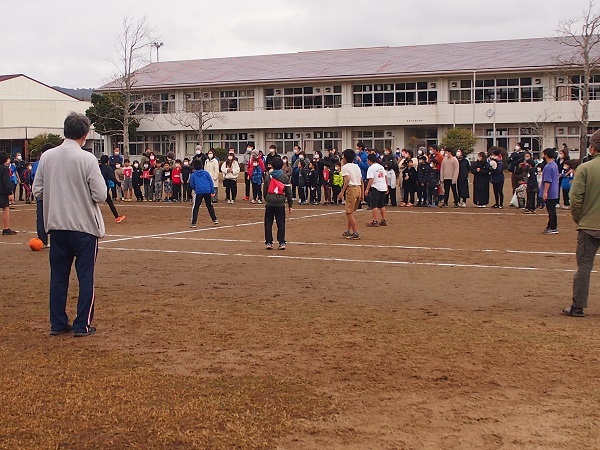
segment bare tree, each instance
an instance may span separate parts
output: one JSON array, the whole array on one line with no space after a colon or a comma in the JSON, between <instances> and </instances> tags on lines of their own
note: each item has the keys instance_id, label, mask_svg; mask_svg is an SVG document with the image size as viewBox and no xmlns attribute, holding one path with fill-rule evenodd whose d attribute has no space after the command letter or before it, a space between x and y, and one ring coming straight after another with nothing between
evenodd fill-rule
<instances>
[{"instance_id":1,"label":"bare tree","mask_svg":"<svg viewBox=\"0 0 600 450\"><path fill-rule=\"evenodd\" d=\"M587 149L587 135L589 124L590 82L592 74L598 71L600 63L600 13L595 10L594 0L589 0L588 7L580 17L560 21L557 30L557 36L561 44L571 49L569 56L556 58L558 65L573 76L579 77L575 87L575 92L579 91L577 96L581 106L580 127L580 158L585 157Z\"/></svg>"},{"instance_id":2,"label":"bare tree","mask_svg":"<svg viewBox=\"0 0 600 450\"><path fill-rule=\"evenodd\" d=\"M556 115L556 113L552 112L550 106L535 116L530 116L529 121L518 124L520 129L526 129L530 131L531 135L539 144L540 151L546 147L544 140L545 134L549 126L561 119L561 117Z\"/></svg>"},{"instance_id":3,"label":"bare tree","mask_svg":"<svg viewBox=\"0 0 600 450\"><path fill-rule=\"evenodd\" d=\"M117 37L116 47L117 59L114 63L116 70L111 82L106 88L112 92L119 92L122 96L122 100L114 105L120 112L119 122L122 126L123 152L125 157L129 157L130 123L144 119L149 117L144 116L144 105L147 100L143 94L135 92L136 76L149 62L149 48L156 39L156 30L149 23L146 16L136 20L132 17L123 17L122 30Z\"/></svg>"},{"instance_id":4,"label":"bare tree","mask_svg":"<svg viewBox=\"0 0 600 450\"><path fill-rule=\"evenodd\" d=\"M181 103L179 108L166 116L167 120L174 125L180 125L193 131L197 137L197 142L202 145L204 132L212 127L212 121L217 120L222 123L226 122L226 117L220 113L219 99L210 98L210 91L201 91L193 93L188 93Z\"/></svg>"}]
</instances>

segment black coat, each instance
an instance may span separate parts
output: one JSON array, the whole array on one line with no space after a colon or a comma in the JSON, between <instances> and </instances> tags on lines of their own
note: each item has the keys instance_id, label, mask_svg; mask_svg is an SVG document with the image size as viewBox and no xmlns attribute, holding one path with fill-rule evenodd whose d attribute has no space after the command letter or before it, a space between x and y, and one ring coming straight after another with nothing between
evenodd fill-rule
<instances>
[{"instance_id":1,"label":"black coat","mask_svg":"<svg viewBox=\"0 0 600 450\"><path fill-rule=\"evenodd\" d=\"M424 164L419 164L417 168L417 184L422 186L427 184L430 170L431 170L430 166L426 163Z\"/></svg>"},{"instance_id":2,"label":"black coat","mask_svg":"<svg viewBox=\"0 0 600 450\"><path fill-rule=\"evenodd\" d=\"M490 186L490 167L488 161L475 161L471 166L471 171L474 175L473 184L473 202L477 205L488 205L490 196L489 194Z\"/></svg>"},{"instance_id":3,"label":"black coat","mask_svg":"<svg viewBox=\"0 0 600 450\"><path fill-rule=\"evenodd\" d=\"M461 199L465 199L469 198L469 185L468 178L470 170L471 164L467 159L463 157L462 159L459 159L459 174L457 180L457 187L459 196Z\"/></svg>"}]
</instances>

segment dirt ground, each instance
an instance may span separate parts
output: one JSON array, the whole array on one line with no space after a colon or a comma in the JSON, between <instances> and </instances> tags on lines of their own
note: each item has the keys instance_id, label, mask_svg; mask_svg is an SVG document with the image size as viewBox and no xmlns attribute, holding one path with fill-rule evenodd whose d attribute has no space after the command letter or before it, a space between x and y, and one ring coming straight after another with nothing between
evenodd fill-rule
<instances>
[{"instance_id":1,"label":"dirt ground","mask_svg":"<svg viewBox=\"0 0 600 450\"><path fill-rule=\"evenodd\" d=\"M116 204L128 220L118 226L103 206L108 235L102 240L97 267L96 335L82 339L48 336L48 250L33 253L26 244L34 234L34 207L17 205L11 224L20 234L0 237L2 265L0 302L0 449L57 449L251 449L595 449L599 448L600 278L593 273L589 309L583 320L560 316L561 308L570 305L576 231L567 211L559 211L559 235L543 236L547 215L525 216L511 207L503 210L390 208L388 228L366 229L370 211L357 212L362 240L350 242L341 237L346 222L341 207L296 207L287 224L287 250L267 252L263 246L262 206L240 201L235 205L217 204L218 226L212 225L204 208L200 210L199 228L189 229L190 206L143 203ZM73 272L68 308L72 319L75 313L77 283Z\"/></svg>"}]
</instances>

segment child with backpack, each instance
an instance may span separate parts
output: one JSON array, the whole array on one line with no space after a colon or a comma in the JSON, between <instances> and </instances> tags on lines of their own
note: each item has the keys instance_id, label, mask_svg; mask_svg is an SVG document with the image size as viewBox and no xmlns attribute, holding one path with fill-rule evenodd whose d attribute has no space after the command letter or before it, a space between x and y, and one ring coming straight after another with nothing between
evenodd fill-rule
<instances>
[{"instance_id":1,"label":"child with backpack","mask_svg":"<svg viewBox=\"0 0 600 450\"><path fill-rule=\"evenodd\" d=\"M291 215L293 202L291 186L289 177L282 171L283 163L280 157L276 156L271 159L270 163L272 170L265 176L264 191L264 196L266 203L264 220L266 250L273 250L273 231L272 233L273 222L276 221L277 227L277 240L279 245L278 250L285 250L286 246L285 231L285 204L288 203L288 210Z\"/></svg>"},{"instance_id":2,"label":"child with backpack","mask_svg":"<svg viewBox=\"0 0 600 450\"><path fill-rule=\"evenodd\" d=\"M252 189L252 193L253 197L251 201L253 204L258 202L260 205L262 202L262 198L261 187L263 183L263 169L257 160L252 161L252 173L251 177Z\"/></svg>"}]
</instances>

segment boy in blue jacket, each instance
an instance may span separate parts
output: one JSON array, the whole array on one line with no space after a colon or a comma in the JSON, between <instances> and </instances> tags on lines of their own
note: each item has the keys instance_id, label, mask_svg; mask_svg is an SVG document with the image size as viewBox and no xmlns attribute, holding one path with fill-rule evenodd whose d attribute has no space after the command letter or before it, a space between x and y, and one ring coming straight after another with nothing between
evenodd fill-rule
<instances>
[{"instance_id":1,"label":"boy in blue jacket","mask_svg":"<svg viewBox=\"0 0 600 450\"><path fill-rule=\"evenodd\" d=\"M193 205L191 227L196 228L198 212L203 200L214 224L217 225L218 221L212 203L212 199L215 195L215 188L214 183L210 174L202 168L203 166L200 159L196 159L193 163L194 171L191 175L189 181L191 190L195 193Z\"/></svg>"}]
</instances>

